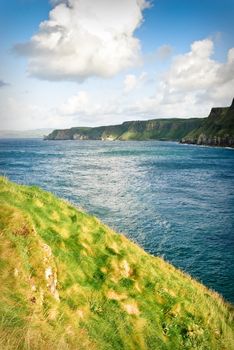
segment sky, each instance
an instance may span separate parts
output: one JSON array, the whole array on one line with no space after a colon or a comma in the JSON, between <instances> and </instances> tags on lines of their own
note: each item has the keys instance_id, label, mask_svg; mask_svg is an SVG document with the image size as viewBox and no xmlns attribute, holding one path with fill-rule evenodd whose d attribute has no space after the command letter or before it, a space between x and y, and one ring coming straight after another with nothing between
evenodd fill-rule
<instances>
[{"instance_id":1,"label":"sky","mask_svg":"<svg viewBox=\"0 0 234 350\"><path fill-rule=\"evenodd\" d=\"M67 128L75 126L92 126L118 124L128 120L143 120L157 118L175 118L206 117L213 106L229 106L234 96L234 0L58 0L0 0L0 130L26 130L42 128Z\"/></svg>"}]
</instances>

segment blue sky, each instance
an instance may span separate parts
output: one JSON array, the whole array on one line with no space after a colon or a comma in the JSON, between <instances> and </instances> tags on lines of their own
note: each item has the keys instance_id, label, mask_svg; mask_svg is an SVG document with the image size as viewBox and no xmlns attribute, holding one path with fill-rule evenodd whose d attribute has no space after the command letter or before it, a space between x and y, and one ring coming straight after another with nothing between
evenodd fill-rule
<instances>
[{"instance_id":1,"label":"blue sky","mask_svg":"<svg viewBox=\"0 0 234 350\"><path fill-rule=\"evenodd\" d=\"M145 11L145 23L139 31L139 35L142 40L143 48L148 51L155 49L155 45L159 46L168 43L175 47L176 51L181 52L188 50L191 43L196 40L202 39L222 33L223 37L220 43L219 55L223 58L222 50L226 50L233 44L234 24L233 18L234 12L234 0L164 0L154 1L154 5L150 11Z\"/></svg>"},{"instance_id":2,"label":"blue sky","mask_svg":"<svg viewBox=\"0 0 234 350\"><path fill-rule=\"evenodd\" d=\"M1 129L15 129L54 128L87 125L115 124L128 120L153 118L207 116L212 105L226 105L230 103L234 89L234 0L156 0L150 3L145 0L96 0L94 4L93 0L10 0L6 1L0 0L0 53L1 57L0 78L0 111Z\"/></svg>"}]
</instances>

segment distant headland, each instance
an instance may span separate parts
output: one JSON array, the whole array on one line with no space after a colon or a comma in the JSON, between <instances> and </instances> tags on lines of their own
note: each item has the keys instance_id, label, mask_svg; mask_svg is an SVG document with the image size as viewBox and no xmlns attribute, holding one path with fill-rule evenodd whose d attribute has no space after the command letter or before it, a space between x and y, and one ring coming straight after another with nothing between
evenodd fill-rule
<instances>
[{"instance_id":1,"label":"distant headland","mask_svg":"<svg viewBox=\"0 0 234 350\"><path fill-rule=\"evenodd\" d=\"M75 127L68 129L61 129L55 130L43 138L46 140L107 140L111 141L122 140L120 141L137 140L141 141L148 140L155 140L176 141L181 143L228 147L234 147L234 99L230 107L226 107L212 108L208 117L204 118L195 118L183 119L179 118L161 119L155 119L143 121L128 121L118 125L94 127Z\"/></svg>"}]
</instances>

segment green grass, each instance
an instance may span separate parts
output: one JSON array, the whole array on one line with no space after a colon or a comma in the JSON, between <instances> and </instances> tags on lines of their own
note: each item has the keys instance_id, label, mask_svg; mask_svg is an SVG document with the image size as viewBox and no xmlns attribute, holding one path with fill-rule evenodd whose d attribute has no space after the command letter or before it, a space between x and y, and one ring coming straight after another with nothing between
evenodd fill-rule
<instances>
[{"instance_id":1,"label":"green grass","mask_svg":"<svg viewBox=\"0 0 234 350\"><path fill-rule=\"evenodd\" d=\"M0 178L0 349L8 350L23 349L33 349L125 350L168 350L194 349L205 350L230 350L234 348L233 323L233 313L232 306L225 303L219 295L209 290L160 258L148 255L139 247L120 234L115 233L96 218L75 208L68 203L36 187L20 186L10 182L5 178Z\"/></svg>"}]
</instances>

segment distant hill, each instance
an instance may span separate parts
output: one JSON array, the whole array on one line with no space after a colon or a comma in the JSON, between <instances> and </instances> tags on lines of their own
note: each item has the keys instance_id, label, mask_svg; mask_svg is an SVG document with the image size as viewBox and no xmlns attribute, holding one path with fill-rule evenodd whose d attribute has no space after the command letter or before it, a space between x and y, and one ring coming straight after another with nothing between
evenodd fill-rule
<instances>
[{"instance_id":1,"label":"distant hill","mask_svg":"<svg viewBox=\"0 0 234 350\"><path fill-rule=\"evenodd\" d=\"M7 138L5 139L14 138L42 138L49 133L54 129L48 128L44 129L26 130L18 131L20 130L0 130L0 139Z\"/></svg>"},{"instance_id":2,"label":"distant hill","mask_svg":"<svg viewBox=\"0 0 234 350\"><path fill-rule=\"evenodd\" d=\"M233 307L225 303L220 296L158 257L153 257L122 235L116 233L95 218L50 194L34 186L30 187L20 186L10 182L5 178L0 178L0 349L5 350L131 350L234 350L233 315Z\"/></svg>"},{"instance_id":3,"label":"distant hill","mask_svg":"<svg viewBox=\"0 0 234 350\"><path fill-rule=\"evenodd\" d=\"M119 125L107 126L88 128L75 127L70 129L55 130L44 139L49 140L121 140L125 141L130 140L150 140L154 139L159 140L173 140L178 141L194 129L199 127L202 123L203 120L199 118L181 119L174 118L172 119L156 119L144 121L129 121Z\"/></svg>"},{"instance_id":4,"label":"distant hill","mask_svg":"<svg viewBox=\"0 0 234 350\"><path fill-rule=\"evenodd\" d=\"M177 118L169 119L157 119L142 121L131 121L125 122L119 125L95 127L75 127L68 129L55 130L47 136L46 135L45 140L121 140L125 141L130 140L156 140L179 141L183 143L200 144L216 146L227 146L234 147L234 102L230 107L218 108L212 108L210 115L206 118L197 118L181 119Z\"/></svg>"},{"instance_id":5,"label":"distant hill","mask_svg":"<svg viewBox=\"0 0 234 350\"><path fill-rule=\"evenodd\" d=\"M220 146L225 146L234 147L234 98L230 107L218 108L212 108L210 113L208 117L203 120L202 124L195 129L188 133L181 141L183 143L188 143L201 145Z\"/></svg>"}]
</instances>

